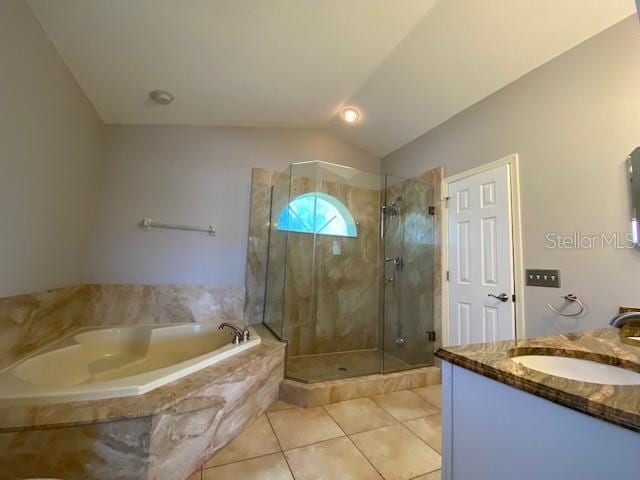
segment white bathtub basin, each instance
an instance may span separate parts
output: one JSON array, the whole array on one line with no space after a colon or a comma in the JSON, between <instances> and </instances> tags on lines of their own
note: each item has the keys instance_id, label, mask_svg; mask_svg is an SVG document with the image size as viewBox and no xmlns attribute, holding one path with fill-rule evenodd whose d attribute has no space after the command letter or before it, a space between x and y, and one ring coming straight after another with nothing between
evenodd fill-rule
<instances>
[{"instance_id":1,"label":"white bathtub basin","mask_svg":"<svg viewBox=\"0 0 640 480\"><path fill-rule=\"evenodd\" d=\"M142 394L192 373L254 346L261 342L256 332L251 330L251 340L234 346L228 331L219 331L215 325L201 324L183 324L164 326L133 326L113 328L85 328L58 341L26 359L0 372L0 400L35 400L41 403L109 398Z\"/></svg>"},{"instance_id":2,"label":"white bathtub basin","mask_svg":"<svg viewBox=\"0 0 640 480\"><path fill-rule=\"evenodd\" d=\"M547 374L590 383L613 385L636 385L640 384L640 374L623 368L604 364L588 360L564 357L544 355L524 355L511 358L512 360L528 368L542 372Z\"/></svg>"}]
</instances>

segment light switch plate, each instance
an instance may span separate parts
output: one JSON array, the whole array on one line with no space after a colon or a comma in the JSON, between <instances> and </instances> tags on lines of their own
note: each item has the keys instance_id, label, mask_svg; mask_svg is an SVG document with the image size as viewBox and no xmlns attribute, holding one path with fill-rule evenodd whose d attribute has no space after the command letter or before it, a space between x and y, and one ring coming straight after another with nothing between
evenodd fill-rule
<instances>
[{"instance_id":1,"label":"light switch plate","mask_svg":"<svg viewBox=\"0 0 640 480\"><path fill-rule=\"evenodd\" d=\"M526 286L536 286L558 288L561 286L560 279L560 270L542 269L526 269Z\"/></svg>"}]
</instances>

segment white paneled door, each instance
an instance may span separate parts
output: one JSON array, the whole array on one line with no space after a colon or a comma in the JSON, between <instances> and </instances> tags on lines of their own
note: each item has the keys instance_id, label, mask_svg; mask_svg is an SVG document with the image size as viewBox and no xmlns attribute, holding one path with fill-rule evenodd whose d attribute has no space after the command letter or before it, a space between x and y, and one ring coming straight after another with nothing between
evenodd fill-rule
<instances>
[{"instance_id":1,"label":"white paneled door","mask_svg":"<svg viewBox=\"0 0 640 480\"><path fill-rule=\"evenodd\" d=\"M513 239L511 213L510 168L508 164L462 178L448 184L448 202L449 318L449 345L457 345L515 339L515 329L513 263Z\"/></svg>"}]
</instances>

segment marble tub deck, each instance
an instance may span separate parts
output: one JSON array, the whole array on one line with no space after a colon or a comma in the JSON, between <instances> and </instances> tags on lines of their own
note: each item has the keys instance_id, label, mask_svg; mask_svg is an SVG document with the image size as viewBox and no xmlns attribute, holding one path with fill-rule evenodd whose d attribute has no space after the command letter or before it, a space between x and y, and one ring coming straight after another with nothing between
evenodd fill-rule
<instances>
[{"instance_id":1,"label":"marble tub deck","mask_svg":"<svg viewBox=\"0 0 640 480\"><path fill-rule=\"evenodd\" d=\"M284 345L278 342L264 341L259 345L188 376L139 396L49 405L0 405L0 478L54 477L69 480L81 479L120 480L183 480L213 454L222 448L246 426L262 414L275 402L284 372Z\"/></svg>"},{"instance_id":2,"label":"marble tub deck","mask_svg":"<svg viewBox=\"0 0 640 480\"><path fill-rule=\"evenodd\" d=\"M622 329L612 328L521 340L441 348L435 355L453 364L572 409L640 433L640 385L604 385L573 380L546 374L526 367L513 361L512 357L520 355L550 355L585 359L629 369L640 373L640 342L628 338L634 336L640 336L640 326L626 326Z\"/></svg>"},{"instance_id":3,"label":"marble tub deck","mask_svg":"<svg viewBox=\"0 0 640 480\"><path fill-rule=\"evenodd\" d=\"M303 408L280 401L275 404L193 474L187 480L218 480L231 479L254 480L284 480L331 479L338 478L346 480L440 480L441 450L440 385L424 387L329 404L319 407Z\"/></svg>"}]
</instances>

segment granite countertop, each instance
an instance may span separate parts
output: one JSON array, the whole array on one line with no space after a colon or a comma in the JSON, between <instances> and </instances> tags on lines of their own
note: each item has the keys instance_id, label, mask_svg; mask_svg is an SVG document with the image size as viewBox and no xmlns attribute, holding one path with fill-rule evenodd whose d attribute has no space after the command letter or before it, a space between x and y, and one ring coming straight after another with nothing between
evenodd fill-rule
<instances>
[{"instance_id":1,"label":"granite countertop","mask_svg":"<svg viewBox=\"0 0 640 480\"><path fill-rule=\"evenodd\" d=\"M171 408L195 410L209 406L215 399L212 384L224 384L226 379L240 369L247 369L251 364L263 364L266 358L278 351L284 356L284 344L264 339L258 345L191 374L141 395L93 400L47 404L43 404L8 401L0 401L0 433L24 430L80 425L149 416Z\"/></svg>"},{"instance_id":2,"label":"granite countertop","mask_svg":"<svg viewBox=\"0 0 640 480\"><path fill-rule=\"evenodd\" d=\"M439 358L458 366L572 409L640 433L640 385L605 385L578 381L546 374L523 366L510 358L521 355L548 355L587 359L632 370L640 373L640 341L632 340L627 337L640 336L640 326L626 326L622 329L612 328L521 340L440 348L436 354Z\"/></svg>"}]
</instances>

